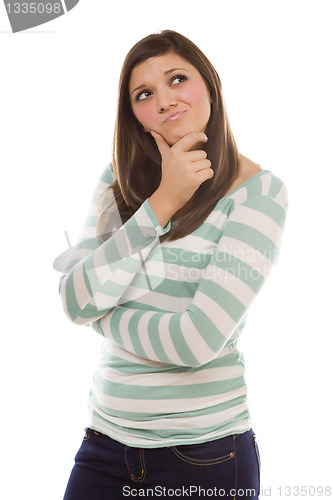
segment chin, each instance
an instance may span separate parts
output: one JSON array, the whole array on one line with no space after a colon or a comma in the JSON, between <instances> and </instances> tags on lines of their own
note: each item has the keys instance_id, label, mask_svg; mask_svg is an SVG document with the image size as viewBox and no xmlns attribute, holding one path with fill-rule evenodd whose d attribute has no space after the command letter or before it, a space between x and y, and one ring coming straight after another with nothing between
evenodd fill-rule
<instances>
[{"instance_id":1,"label":"chin","mask_svg":"<svg viewBox=\"0 0 333 500\"><path fill-rule=\"evenodd\" d=\"M183 130L175 131L173 133L168 135L168 137L165 137L166 140L170 146L172 146L181 139L185 136L194 131L191 129L181 129Z\"/></svg>"}]
</instances>

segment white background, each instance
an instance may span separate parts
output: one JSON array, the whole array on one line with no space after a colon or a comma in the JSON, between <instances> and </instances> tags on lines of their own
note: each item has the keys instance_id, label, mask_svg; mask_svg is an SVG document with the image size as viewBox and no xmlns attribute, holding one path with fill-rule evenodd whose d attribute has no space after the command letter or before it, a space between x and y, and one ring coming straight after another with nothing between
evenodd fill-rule
<instances>
[{"instance_id":1,"label":"white background","mask_svg":"<svg viewBox=\"0 0 333 500\"><path fill-rule=\"evenodd\" d=\"M279 261L253 306L240 344L245 354L253 427L258 437L262 463L263 498L293 498L301 495L295 490L289 495L285 487L305 486L311 494L310 486L332 486L332 436L332 277L332 150L332 2L250 0L121 2L81 0L73 10L56 20L24 32L12 34L3 3L0 7L1 99L0 125L1 199L1 393L1 468L0 497L5 500L61 500L86 423L88 391L102 340L93 330L71 324L63 314L58 293L59 273L53 269L53 261L67 246L64 231L68 231L72 244L81 228L95 184L111 156L118 80L122 61L133 44L148 34L171 28L190 38L207 54L221 78L231 126L240 152L284 180L289 190L289 210Z\"/></svg>"}]
</instances>

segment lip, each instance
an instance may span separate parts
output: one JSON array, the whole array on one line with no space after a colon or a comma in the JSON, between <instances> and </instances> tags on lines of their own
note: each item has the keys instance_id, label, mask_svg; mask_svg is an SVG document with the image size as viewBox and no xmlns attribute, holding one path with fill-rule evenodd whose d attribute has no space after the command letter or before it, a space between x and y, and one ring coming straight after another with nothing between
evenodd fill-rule
<instances>
[{"instance_id":1,"label":"lip","mask_svg":"<svg viewBox=\"0 0 333 500\"><path fill-rule=\"evenodd\" d=\"M163 123L167 123L171 121L174 121L178 119L183 116L186 112L186 110L181 110L177 111L174 111L169 113L165 119Z\"/></svg>"}]
</instances>

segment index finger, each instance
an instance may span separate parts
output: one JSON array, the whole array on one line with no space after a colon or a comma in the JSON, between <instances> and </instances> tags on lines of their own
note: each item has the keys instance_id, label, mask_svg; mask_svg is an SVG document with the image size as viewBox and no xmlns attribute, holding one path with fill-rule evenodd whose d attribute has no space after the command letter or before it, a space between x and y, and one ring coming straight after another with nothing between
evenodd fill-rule
<instances>
[{"instance_id":1,"label":"index finger","mask_svg":"<svg viewBox=\"0 0 333 500\"><path fill-rule=\"evenodd\" d=\"M189 151L189 150L195 143L200 142L206 142L209 140L204 132L191 132L183 137L172 146L172 148L178 148L182 151Z\"/></svg>"}]
</instances>

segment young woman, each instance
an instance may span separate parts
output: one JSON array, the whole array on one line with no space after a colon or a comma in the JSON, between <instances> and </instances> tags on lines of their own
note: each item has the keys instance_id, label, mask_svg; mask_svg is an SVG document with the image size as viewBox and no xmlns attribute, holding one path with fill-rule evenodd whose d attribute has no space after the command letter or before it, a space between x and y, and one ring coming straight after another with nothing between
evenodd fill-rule
<instances>
[{"instance_id":1,"label":"young woman","mask_svg":"<svg viewBox=\"0 0 333 500\"><path fill-rule=\"evenodd\" d=\"M168 30L145 37L130 50L124 62L120 78L112 164L107 165L96 188L84 229L61 276L59 290L65 313L74 324L90 326L104 338L101 356L90 390L88 426L67 486L65 500L108 500L133 496L201 498L207 496L257 499L259 494L260 464L259 452L246 400L247 389L244 374L244 360L237 347L237 340L246 323L247 313L278 257L287 209L287 190L285 184L275 175L239 153L229 123L223 100L220 79L209 60L191 41L176 32Z\"/></svg>"}]
</instances>

